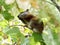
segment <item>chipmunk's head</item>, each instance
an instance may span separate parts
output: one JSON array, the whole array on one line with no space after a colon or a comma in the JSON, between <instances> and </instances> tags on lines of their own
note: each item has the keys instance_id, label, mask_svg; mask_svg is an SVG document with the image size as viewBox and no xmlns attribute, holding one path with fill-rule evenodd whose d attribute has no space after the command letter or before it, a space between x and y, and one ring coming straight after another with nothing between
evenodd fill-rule
<instances>
[{"instance_id":1,"label":"chipmunk's head","mask_svg":"<svg viewBox=\"0 0 60 45\"><path fill-rule=\"evenodd\" d=\"M18 18L24 22L25 21L29 22L34 16L33 15L29 13L29 9L25 10L27 11L21 12L18 16Z\"/></svg>"}]
</instances>

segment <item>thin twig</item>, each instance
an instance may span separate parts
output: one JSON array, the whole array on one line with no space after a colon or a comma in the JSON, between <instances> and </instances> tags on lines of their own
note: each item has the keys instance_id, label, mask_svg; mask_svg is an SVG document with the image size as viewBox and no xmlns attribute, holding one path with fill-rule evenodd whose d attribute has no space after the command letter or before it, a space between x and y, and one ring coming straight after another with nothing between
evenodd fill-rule
<instances>
[{"instance_id":1,"label":"thin twig","mask_svg":"<svg viewBox=\"0 0 60 45\"><path fill-rule=\"evenodd\" d=\"M18 26L27 27L24 25L12 25L8 27Z\"/></svg>"}]
</instances>

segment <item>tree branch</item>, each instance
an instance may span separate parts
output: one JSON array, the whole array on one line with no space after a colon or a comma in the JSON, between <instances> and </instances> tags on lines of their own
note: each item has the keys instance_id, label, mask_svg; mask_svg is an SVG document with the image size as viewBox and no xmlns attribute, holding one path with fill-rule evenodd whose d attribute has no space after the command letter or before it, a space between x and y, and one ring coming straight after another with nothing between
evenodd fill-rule
<instances>
[{"instance_id":1,"label":"tree branch","mask_svg":"<svg viewBox=\"0 0 60 45\"><path fill-rule=\"evenodd\" d=\"M55 5L55 6L59 11L60 13L60 6L54 1L56 0L51 0Z\"/></svg>"}]
</instances>

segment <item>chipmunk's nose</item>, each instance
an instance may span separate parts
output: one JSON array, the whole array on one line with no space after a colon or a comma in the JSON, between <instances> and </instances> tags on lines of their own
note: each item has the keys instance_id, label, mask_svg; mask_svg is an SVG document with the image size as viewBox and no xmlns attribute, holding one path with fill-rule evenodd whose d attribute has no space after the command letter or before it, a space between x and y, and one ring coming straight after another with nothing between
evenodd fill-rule
<instances>
[{"instance_id":1,"label":"chipmunk's nose","mask_svg":"<svg viewBox=\"0 0 60 45\"><path fill-rule=\"evenodd\" d=\"M19 16L20 15L16 16L19 17Z\"/></svg>"}]
</instances>

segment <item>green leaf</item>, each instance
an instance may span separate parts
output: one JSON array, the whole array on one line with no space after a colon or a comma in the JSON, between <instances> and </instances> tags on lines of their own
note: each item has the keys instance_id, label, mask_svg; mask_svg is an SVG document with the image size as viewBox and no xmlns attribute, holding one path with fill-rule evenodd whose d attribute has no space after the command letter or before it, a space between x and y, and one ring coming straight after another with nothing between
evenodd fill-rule
<instances>
[{"instance_id":1,"label":"green leaf","mask_svg":"<svg viewBox=\"0 0 60 45\"><path fill-rule=\"evenodd\" d=\"M4 1L6 0L0 0L0 5L4 5Z\"/></svg>"},{"instance_id":2,"label":"green leaf","mask_svg":"<svg viewBox=\"0 0 60 45\"><path fill-rule=\"evenodd\" d=\"M14 27L8 31L7 30L7 34L11 34L10 35L14 33L16 33L14 34L20 33L19 28L15 27Z\"/></svg>"},{"instance_id":3,"label":"green leaf","mask_svg":"<svg viewBox=\"0 0 60 45\"><path fill-rule=\"evenodd\" d=\"M4 27L3 28L7 26L8 24L6 20L2 20L1 22L0 20L0 27Z\"/></svg>"},{"instance_id":4,"label":"green leaf","mask_svg":"<svg viewBox=\"0 0 60 45\"><path fill-rule=\"evenodd\" d=\"M31 35L34 37L35 42L40 42L41 45L45 45L44 41L42 37L42 34L36 33L35 32Z\"/></svg>"},{"instance_id":5,"label":"green leaf","mask_svg":"<svg viewBox=\"0 0 60 45\"><path fill-rule=\"evenodd\" d=\"M10 10L13 6L12 4L8 5L5 4L3 5L6 11Z\"/></svg>"},{"instance_id":6,"label":"green leaf","mask_svg":"<svg viewBox=\"0 0 60 45\"><path fill-rule=\"evenodd\" d=\"M10 30L10 27L9 26L5 26L5 28L3 28L3 33L5 33Z\"/></svg>"},{"instance_id":7,"label":"green leaf","mask_svg":"<svg viewBox=\"0 0 60 45\"><path fill-rule=\"evenodd\" d=\"M35 41L37 42L38 40L40 42L42 39L42 35L38 33L35 33L35 32L31 35L33 36Z\"/></svg>"},{"instance_id":8,"label":"green leaf","mask_svg":"<svg viewBox=\"0 0 60 45\"><path fill-rule=\"evenodd\" d=\"M14 42L15 40L15 42L19 40L19 38L22 44L24 42L24 38L25 38L23 34L20 32L18 27L13 27L13 28L7 31L6 34L10 35L12 38Z\"/></svg>"},{"instance_id":9,"label":"green leaf","mask_svg":"<svg viewBox=\"0 0 60 45\"><path fill-rule=\"evenodd\" d=\"M29 39L29 45L45 45L44 41L43 43L42 35L38 33L35 33L35 31Z\"/></svg>"},{"instance_id":10,"label":"green leaf","mask_svg":"<svg viewBox=\"0 0 60 45\"><path fill-rule=\"evenodd\" d=\"M36 43L34 39L34 37L30 37L29 40L29 44L32 45L36 45Z\"/></svg>"},{"instance_id":11,"label":"green leaf","mask_svg":"<svg viewBox=\"0 0 60 45\"><path fill-rule=\"evenodd\" d=\"M9 11L5 11L2 13L4 18L8 21L12 20L13 18L14 20L14 16L13 16L9 13L7 12Z\"/></svg>"}]
</instances>

